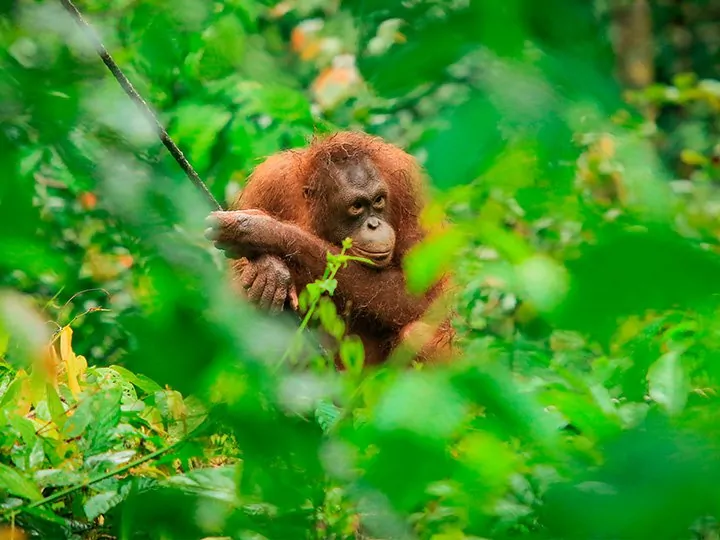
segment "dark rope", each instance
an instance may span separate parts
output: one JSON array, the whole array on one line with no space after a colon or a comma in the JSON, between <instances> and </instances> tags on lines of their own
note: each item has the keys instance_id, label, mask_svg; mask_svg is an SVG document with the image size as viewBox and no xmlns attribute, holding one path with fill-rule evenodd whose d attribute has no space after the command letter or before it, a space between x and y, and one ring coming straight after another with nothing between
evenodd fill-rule
<instances>
[{"instance_id":1,"label":"dark rope","mask_svg":"<svg viewBox=\"0 0 720 540\"><path fill-rule=\"evenodd\" d=\"M85 20L71 0L59 0L65 8L85 32L88 38L92 41L97 53L131 100L137 105L140 110L156 128L159 138L189 178L215 209L222 210L221 206L215 198L179 148L170 137L166 130L133 86L113 59L92 28Z\"/></svg>"}]
</instances>

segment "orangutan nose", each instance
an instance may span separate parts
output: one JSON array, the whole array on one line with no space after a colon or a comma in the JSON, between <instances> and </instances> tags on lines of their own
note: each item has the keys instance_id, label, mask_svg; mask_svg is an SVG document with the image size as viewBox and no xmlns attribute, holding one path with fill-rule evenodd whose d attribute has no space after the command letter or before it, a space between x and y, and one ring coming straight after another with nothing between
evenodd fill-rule
<instances>
[{"instance_id":1,"label":"orangutan nose","mask_svg":"<svg viewBox=\"0 0 720 540\"><path fill-rule=\"evenodd\" d=\"M379 228L381 224L380 220L378 218L374 217L370 217L367 221L367 225L370 230L375 230Z\"/></svg>"}]
</instances>

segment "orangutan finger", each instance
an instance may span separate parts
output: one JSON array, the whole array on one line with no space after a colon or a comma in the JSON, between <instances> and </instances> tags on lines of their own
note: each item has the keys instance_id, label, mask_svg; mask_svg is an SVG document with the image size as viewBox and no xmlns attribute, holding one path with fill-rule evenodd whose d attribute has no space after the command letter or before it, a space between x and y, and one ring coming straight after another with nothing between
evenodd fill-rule
<instances>
[{"instance_id":1,"label":"orangutan finger","mask_svg":"<svg viewBox=\"0 0 720 540\"><path fill-rule=\"evenodd\" d=\"M248 289L252 286L258 276L258 266L253 264L249 263L244 266L241 272L240 281L244 288Z\"/></svg>"},{"instance_id":2,"label":"orangutan finger","mask_svg":"<svg viewBox=\"0 0 720 540\"><path fill-rule=\"evenodd\" d=\"M299 310L299 306L298 295L294 283L291 283L289 291L288 296L290 303L291 308L296 312Z\"/></svg>"},{"instance_id":3,"label":"orangutan finger","mask_svg":"<svg viewBox=\"0 0 720 540\"><path fill-rule=\"evenodd\" d=\"M288 295L288 291L283 287L278 287L276 290L272 300L271 310L274 312L282 312L284 307L285 301Z\"/></svg>"},{"instance_id":4,"label":"orangutan finger","mask_svg":"<svg viewBox=\"0 0 720 540\"><path fill-rule=\"evenodd\" d=\"M266 280L266 276L261 274L254 281L248 290L248 297L250 301L256 304L259 302L262 297L262 294L265 288Z\"/></svg>"},{"instance_id":5,"label":"orangutan finger","mask_svg":"<svg viewBox=\"0 0 720 540\"><path fill-rule=\"evenodd\" d=\"M276 292L280 288L276 282L272 277L268 277L258 305L261 308L265 310L269 310Z\"/></svg>"}]
</instances>

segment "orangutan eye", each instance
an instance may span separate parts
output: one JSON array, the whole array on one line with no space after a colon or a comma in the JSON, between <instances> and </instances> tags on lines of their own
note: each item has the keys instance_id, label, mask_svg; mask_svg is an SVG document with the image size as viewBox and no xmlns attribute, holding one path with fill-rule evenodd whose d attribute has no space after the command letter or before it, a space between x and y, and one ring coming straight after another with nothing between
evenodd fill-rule
<instances>
[{"instance_id":1,"label":"orangutan eye","mask_svg":"<svg viewBox=\"0 0 720 540\"><path fill-rule=\"evenodd\" d=\"M363 212L363 205L361 201L355 201L349 208L349 213L354 216L356 216Z\"/></svg>"},{"instance_id":2,"label":"orangutan eye","mask_svg":"<svg viewBox=\"0 0 720 540\"><path fill-rule=\"evenodd\" d=\"M373 203L374 208L380 210L384 208L385 206L385 197L381 195L377 197Z\"/></svg>"}]
</instances>

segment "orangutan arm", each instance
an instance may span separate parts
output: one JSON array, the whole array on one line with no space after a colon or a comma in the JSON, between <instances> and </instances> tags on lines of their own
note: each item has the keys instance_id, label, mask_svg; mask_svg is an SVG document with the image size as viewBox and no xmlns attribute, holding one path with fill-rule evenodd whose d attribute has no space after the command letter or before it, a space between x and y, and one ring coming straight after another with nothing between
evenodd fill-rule
<instances>
[{"instance_id":1,"label":"orangutan arm","mask_svg":"<svg viewBox=\"0 0 720 540\"><path fill-rule=\"evenodd\" d=\"M282 257L302 280L309 283L322 276L327 264L327 253L339 254L340 250L297 226L279 221L259 211L214 212L207 235L219 249L225 250L230 257L245 256L250 253L264 253ZM350 302L353 311L365 314L390 329L398 330L419 319L427 309L432 301L426 296L413 296L406 291L404 275L400 268L375 269L351 260L346 268L340 269L336 275L338 283L337 295L345 302Z\"/></svg>"}]
</instances>

